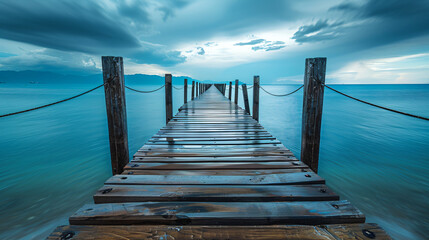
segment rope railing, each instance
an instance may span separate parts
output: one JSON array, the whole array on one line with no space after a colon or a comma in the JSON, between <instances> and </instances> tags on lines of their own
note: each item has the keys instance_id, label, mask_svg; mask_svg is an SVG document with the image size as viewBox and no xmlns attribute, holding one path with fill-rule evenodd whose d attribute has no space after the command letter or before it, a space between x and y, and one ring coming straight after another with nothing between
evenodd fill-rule
<instances>
[{"instance_id":1,"label":"rope railing","mask_svg":"<svg viewBox=\"0 0 429 240\"><path fill-rule=\"evenodd\" d=\"M333 88L325 84L322 85L339 94L359 102L375 107L392 112L419 119L429 121L429 118L413 114L408 113L393 109L385 107L372 103L362 100L344 93ZM102 84L89 90L71 97L64 99L51 103L28 109L16 112L0 115L0 118L11 116L40 109L58 104L64 102L74 99L89 93L105 85L106 84ZM275 94L268 91L261 86L259 86L263 91L270 95L278 97L283 97L291 95L299 91L305 85L301 85L300 87L291 92L284 94ZM125 87L130 90L140 93L152 93L160 90L166 86L162 84L162 86L156 89L148 91L139 90L126 86ZM184 87L180 88L172 86L174 89L179 90L183 89ZM255 86L251 86L246 89L250 89Z\"/></svg>"},{"instance_id":2,"label":"rope railing","mask_svg":"<svg viewBox=\"0 0 429 240\"><path fill-rule=\"evenodd\" d=\"M164 87L166 86L164 85L162 85L162 86L156 89L148 91L145 91L139 90L126 86L125 87L130 90L140 93L152 93L157 91L163 88Z\"/></svg>"},{"instance_id":3,"label":"rope railing","mask_svg":"<svg viewBox=\"0 0 429 240\"><path fill-rule=\"evenodd\" d=\"M301 85L300 87L293 91L285 94L274 94L269 92L261 86L259 86L263 91L270 95L278 97L283 97L291 95L297 92L298 91L302 88L303 88L304 85Z\"/></svg>"},{"instance_id":4,"label":"rope railing","mask_svg":"<svg viewBox=\"0 0 429 240\"><path fill-rule=\"evenodd\" d=\"M177 90L181 90L185 87L184 86L180 88L173 86L172 87Z\"/></svg>"},{"instance_id":5,"label":"rope railing","mask_svg":"<svg viewBox=\"0 0 429 240\"><path fill-rule=\"evenodd\" d=\"M375 107L385 110L400 114L416 118L424 120L429 121L429 118L416 115L400 111L385 107L375 104L359 99L351 96L347 94L341 92L331 87L324 84L323 84L324 86L333 91L344 96L362 103Z\"/></svg>"},{"instance_id":6,"label":"rope railing","mask_svg":"<svg viewBox=\"0 0 429 240\"><path fill-rule=\"evenodd\" d=\"M51 106L68 101L79 97L89 93L105 85L106 84L102 84L98 86L89 90L74 96L58 101L48 104L32 108L16 112L0 115L0 118L19 114L36 110Z\"/></svg>"}]
</instances>

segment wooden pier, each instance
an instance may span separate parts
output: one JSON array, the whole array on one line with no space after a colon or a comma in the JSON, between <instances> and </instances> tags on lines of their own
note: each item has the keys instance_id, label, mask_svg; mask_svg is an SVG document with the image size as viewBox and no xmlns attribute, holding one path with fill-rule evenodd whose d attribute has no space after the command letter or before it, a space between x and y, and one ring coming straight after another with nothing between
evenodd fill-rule
<instances>
[{"instance_id":1,"label":"wooden pier","mask_svg":"<svg viewBox=\"0 0 429 240\"><path fill-rule=\"evenodd\" d=\"M347 200L340 200L339 196L325 185L325 180L300 161L279 141L268 132L244 110L224 96L217 87L200 86L200 94L182 106L177 114L135 154L133 159L124 168L123 173L112 176L94 195L94 204L85 205L69 218L69 226L59 226L47 239L250 239L390 239L378 225L365 223L365 216Z\"/></svg>"}]
</instances>

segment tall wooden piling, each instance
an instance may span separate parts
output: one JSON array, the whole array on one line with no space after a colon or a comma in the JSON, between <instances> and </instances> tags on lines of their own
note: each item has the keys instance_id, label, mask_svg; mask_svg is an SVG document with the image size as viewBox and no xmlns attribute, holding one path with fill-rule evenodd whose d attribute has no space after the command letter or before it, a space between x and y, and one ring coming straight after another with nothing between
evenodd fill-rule
<instances>
[{"instance_id":1,"label":"tall wooden piling","mask_svg":"<svg viewBox=\"0 0 429 240\"><path fill-rule=\"evenodd\" d=\"M229 96L228 97L231 102L232 90L232 82L229 82Z\"/></svg>"},{"instance_id":2,"label":"tall wooden piling","mask_svg":"<svg viewBox=\"0 0 429 240\"><path fill-rule=\"evenodd\" d=\"M172 75L170 74L165 74L165 102L166 108L165 106L166 112L166 123L168 123L173 117L172 98Z\"/></svg>"},{"instance_id":3,"label":"tall wooden piling","mask_svg":"<svg viewBox=\"0 0 429 240\"><path fill-rule=\"evenodd\" d=\"M188 90L187 79L184 79L184 104L188 103L187 102L187 96Z\"/></svg>"},{"instance_id":4,"label":"tall wooden piling","mask_svg":"<svg viewBox=\"0 0 429 240\"><path fill-rule=\"evenodd\" d=\"M192 87L191 96L191 100L194 100L195 92L195 81L192 81Z\"/></svg>"},{"instance_id":5,"label":"tall wooden piling","mask_svg":"<svg viewBox=\"0 0 429 240\"><path fill-rule=\"evenodd\" d=\"M248 97L248 93L246 84L242 84L243 96L245 107L245 111L248 113L246 114L250 114L250 110Z\"/></svg>"},{"instance_id":6,"label":"tall wooden piling","mask_svg":"<svg viewBox=\"0 0 429 240\"><path fill-rule=\"evenodd\" d=\"M200 83L196 82L196 92L195 90L196 94L196 97L198 97L199 93L198 95L199 84Z\"/></svg>"},{"instance_id":7,"label":"tall wooden piling","mask_svg":"<svg viewBox=\"0 0 429 240\"><path fill-rule=\"evenodd\" d=\"M235 81L235 96L234 103L237 104L238 104L238 96L239 84L238 86L239 82L237 78Z\"/></svg>"},{"instance_id":8,"label":"tall wooden piling","mask_svg":"<svg viewBox=\"0 0 429 240\"><path fill-rule=\"evenodd\" d=\"M320 138L323 104L324 88L326 68L326 58L307 58L305 64L304 90L302 121L302 131L301 154L301 160L309 166L313 171L317 173L318 169Z\"/></svg>"},{"instance_id":9,"label":"tall wooden piling","mask_svg":"<svg viewBox=\"0 0 429 240\"><path fill-rule=\"evenodd\" d=\"M122 57L102 56L102 65L105 96L108 125L110 148L112 171L113 175L122 173L124 168L129 161L128 137L127 132L127 122L124 79L123 60Z\"/></svg>"},{"instance_id":10,"label":"tall wooden piling","mask_svg":"<svg viewBox=\"0 0 429 240\"><path fill-rule=\"evenodd\" d=\"M253 91L253 119L256 119L254 120L259 121L259 93L260 77L258 76L254 76Z\"/></svg>"}]
</instances>

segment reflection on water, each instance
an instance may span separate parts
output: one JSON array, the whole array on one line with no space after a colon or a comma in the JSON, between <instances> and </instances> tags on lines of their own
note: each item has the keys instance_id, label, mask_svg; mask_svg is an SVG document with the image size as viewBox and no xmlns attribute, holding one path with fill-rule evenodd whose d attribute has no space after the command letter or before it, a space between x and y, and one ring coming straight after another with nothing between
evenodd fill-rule
<instances>
[{"instance_id":1,"label":"reflection on water","mask_svg":"<svg viewBox=\"0 0 429 240\"><path fill-rule=\"evenodd\" d=\"M67 217L84 204L92 201L92 195L110 175L110 161L103 89L99 89L90 94L63 104L21 115L0 119L0 162L0 239L38 239L44 237L58 225L67 223ZM428 174L429 146L429 123L424 121L384 111L350 100L326 89L323 115L320 160L320 174L343 199L348 199L365 213L369 222L377 222L393 236L399 239L424 239L429 221L429 180ZM260 121L265 128L272 133L299 157L302 96L302 90L294 95L282 98L270 96L260 92ZM429 116L429 85L359 85L355 86L336 86L340 90L376 103L420 115ZM127 91L127 104L130 153L136 152L164 123L164 91L148 94L141 94ZM5 113L43 104L69 96L92 87L88 86L9 85L3 84L0 89L0 113ZM269 91L280 94L293 90L298 86L263 86ZM173 90L175 112L183 102L183 91ZM158 86L135 86L141 89L153 89ZM238 104L243 105L242 96ZM253 91L249 91L251 101Z\"/></svg>"}]
</instances>

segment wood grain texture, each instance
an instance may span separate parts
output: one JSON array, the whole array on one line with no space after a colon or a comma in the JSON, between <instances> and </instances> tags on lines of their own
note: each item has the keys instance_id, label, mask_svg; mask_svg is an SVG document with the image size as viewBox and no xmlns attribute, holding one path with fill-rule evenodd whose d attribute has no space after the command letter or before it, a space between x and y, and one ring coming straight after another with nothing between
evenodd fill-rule
<instances>
[{"instance_id":1,"label":"wood grain texture","mask_svg":"<svg viewBox=\"0 0 429 240\"><path fill-rule=\"evenodd\" d=\"M302 130L301 153L301 161L309 165L311 169L317 173L318 169L319 151L321 126L323 106L324 87L326 67L326 58L307 58L305 64L304 89L304 93L302 121Z\"/></svg>"},{"instance_id":2,"label":"wood grain texture","mask_svg":"<svg viewBox=\"0 0 429 240\"><path fill-rule=\"evenodd\" d=\"M110 185L106 184L93 195L95 204L106 203L146 202L151 201L159 202L162 201L178 201L211 202L256 202L279 201L328 201L339 200L338 195L324 185L315 184L313 185L270 185L272 186L250 185L245 186L239 185L211 185L207 186L195 185Z\"/></svg>"},{"instance_id":3,"label":"wood grain texture","mask_svg":"<svg viewBox=\"0 0 429 240\"><path fill-rule=\"evenodd\" d=\"M258 76L254 76L253 91L253 119L256 119L254 120L259 121L259 91L260 77Z\"/></svg>"},{"instance_id":4,"label":"wood grain texture","mask_svg":"<svg viewBox=\"0 0 429 240\"><path fill-rule=\"evenodd\" d=\"M61 240L61 237L68 234L73 236L72 240L113 240L122 239L135 240L150 239L159 240L182 239L190 239L213 240L229 239L246 240L250 239L257 240L273 240L277 239L288 240L336 240L340 239L347 240L366 240L370 238L362 238L360 229L370 228L378 234L372 239L381 240L390 240L391 238L387 236L383 229L374 224L345 224L341 225L328 225L329 227L337 229L343 229L351 233L345 236L341 234L337 235L334 233L326 231L326 226L312 226L294 225L290 226L284 225L262 226L192 226L170 225L172 226L158 225L126 226L58 226L48 238L48 240Z\"/></svg>"},{"instance_id":5,"label":"wood grain texture","mask_svg":"<svg viewBox=\"0 0 429 240\"><path fill-rule=\"evenodd\" d=\"M309 184L324 184L325 180L316 174L309 172L293 172L273 174L237 175L205 175L185 174L188 172L182 171L180 175L154 175L156 174L148 175L116 175L109 178L105 183L108 184L133 185L152 185L156 184L161 185L286 185ZM256 171L264 171L259 169Z\"/></svg>"},{"instance_id":6,"label":"wood grain texture","mask_svg":"<svg viewBox=\"0 0 429 240\"><path fill-rule=\"evenodd\" d=\"M97 225L136 224L169 224L204 225L259 225L282 224L299 224L306 225L329 224L354 223L362 223L366 220L361 212L355 208L347 201L312 201L308 202L193 202L150 202L128 203L90 204L85 205L69 218L70 225L86 225L90 224Z\"/></svg>"},{"instance_id":7,"label":"wood grain texture","mask_svg":"<svg viewBox=\"0 0 429 240\"><path fill-rule=\"evenodd\" d=\"M117 174L122 172L124 167L129 161L128 137L125 92L124 76L123 61L122 57L115 57L107 56L102 58L102 64L106 106L106 110L108 122L109 138L111 159L112 173Z\"/></svg>"}]
</instances>

